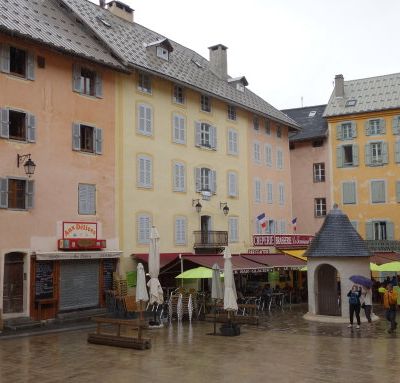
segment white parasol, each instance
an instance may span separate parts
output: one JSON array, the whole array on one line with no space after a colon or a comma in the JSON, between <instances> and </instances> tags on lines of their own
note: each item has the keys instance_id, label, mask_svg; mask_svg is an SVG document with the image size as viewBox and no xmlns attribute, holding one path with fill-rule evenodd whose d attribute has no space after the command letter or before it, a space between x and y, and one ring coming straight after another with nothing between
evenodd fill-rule
<instances>
[{"instance_id":1,"label":"white parasol","mask_svg":"<svg viewBox=\"0 0 400 383\"><path fill-rule=\"evenodd\" d=\"M159 282L158 277L160 269L160 264L159 241L159 235L157 230L155 226L152 226L150 234L150 245L148 263L150 279L147 284L149 288L150 298L150 304L162 304L164 300L163 297L163 291Z\"/></svg>"},{"instance_id":2,"label":"white parasol","mask_svg":"<svg viewBox=\"0 0 400 383\"><path fill-rule=\"evenodd\" d=\"M236 291L233 273L233 270L231 258L232 258L231 253L228 247L225 247L224 254L223 259L224 257L224 310L231 311L237 311L238 309Z\"/></svg>"},{"instance_id":3,"label":"white parasol","mask_svg":"<svg viewBox=\"0 0 400 383\"><path fill-rule=\"evenodd\" d=\"M149 299L148 291L147 291L145 274L144 269L142 263L138 263L137 268L137 275L136 296L136 300L139 304L140 310L139 308L141 320L143 315L142 313L143 309L142 306L142 302L147 302Z\"/></svg>"}]
</instances>

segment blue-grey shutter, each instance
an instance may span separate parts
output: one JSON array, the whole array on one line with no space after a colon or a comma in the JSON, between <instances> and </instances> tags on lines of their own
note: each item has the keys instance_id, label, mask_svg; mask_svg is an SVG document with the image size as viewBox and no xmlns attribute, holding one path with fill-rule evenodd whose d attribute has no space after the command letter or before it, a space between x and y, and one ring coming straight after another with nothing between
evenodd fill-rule
<instances>
[{"instance_id":1,"label":"blue-grey shutter","mask_svg":"<svg viewBox=\"0 0 400 383\"><path fill-rule=\"evenodd\" d=\"M27 136L27 141L30 142L35 142L36 140L36 119L34 115L30 114L27 113L26 116Z\"/></svg>"},{"instance_id":2,"label":"blue-grey shutter","mask_svg":"<svg viewBox=\"0 0 400 383\"><path fill-rule=\"evenodd\" d=\"M367 166L371 166L372 159L371 146L370 144L366 144L365 147L365 163Z\"/></svg>"},{"instance_id":3,"label":"blue-grey shutter","mask_svg":"<svg viewBox=\"0 0 400 383\"><path fill-rule=\"evenodd\" d=\"M359 164L359 149L357 144L353 144L352 146L353 160L353 166L358 166Z\"/></svg>"},{"instance_id":4,"label":"blue-grey shutter","mask_svg":"<svg viewBox=\"0 0 400 383\"><path fill-rule=\"evenodd\" d=\"M357 136L357 127L356 122L352 121L351 124L351 130L352 138L356 138Z\"/></svg>"},{"instance_id":5,"label":"blue-grey shutter","mask_svg":"<svg viewBox=\"0 0 400 383\"><path fill-rule=\"evenodd\" d=\"M103 85L102 78L101 74L96 72L95 83L95 96L99 98L102 98L103 96Z\"/></svg>"},{"instance_id":6,"label":"blue-grey shutter","mask_svg":"<svg viewBox=\"0 0 400 383\"><path fill-rule=\"evenodd\" d=\"M400 163L400 141L396 141L394 144L395 148L395 161L396 163Z\"/></svg>"},{"instance_id":7,"label":"blue-grey shutter","mask_svg":"<svg viewBox=\"0 0 400 383\"><path fill-rule=\"evenodd\" d=\"M337 146L336 151L336 165L338 168L342 168L343 166L343 150L342 146Z\"/></svg>"},{"instance_id":8,"label":"blue-grey shutter","mask_svg":"<svg viewBox=\"0 0 400 383\"><path fill-rule=\"evenodd\" d=\"M195 168L195 188L196 192L200 192L201 190L201 168Z\"/></svg>"},{"instance_id":9,"label":"blue-grey shutter","mask_svg":"<svg viewBox=\"0 0 400 383\"><path fill-rule=\"evenodd\" d=\"M366 120L364 124L365 131L365 135L368 136L372 135L371 134L370 125L370 120Z\"/></svg>"},{"instance_id":10,"label":"blue-grey shutter","mask_svg":"<svg viewBox=\"0 0 400 383\"><path fill-rule=\"evenodd\" d=\"M396 181L396 202L400 203L400 181Z\"/></svg>"},{"instance_id":11,"label":"blue-grey shutter","mask_svg":"<svg viewBox=\"0 0 400 383\"><path fill-rule=\"evenodd\" d=\"M78 187L78 214L88 214L88 189L86 184L79 184Z\"/></svg>"},{"instance_id":12,"label":"blue-grey shutter","mask_svg":"<svg viewBox=\"0 0 400 383\"><path fill-rule=\"evenodd\" d=\"M386 222L386 232L387 240L394 240L394 226L393 222L387 221Z\"/></svg>"},{"instance_id":13,"label":"blue-grey shutter","mask_svg":"<svg viewBox=\"0 0 400 383\"><path fill-rule=\"evenodd\" d=\"M211 178L210 180L211 192L214 194L216 194L217 190L217 185L216 172L217 171L213 170L209 173Z\"/></svg>"},{"instance_id":14,"label":"blue-grey shutter","mask_svg":"<svg viewBox=\"0 0 400 383\"><path fill-rule=\"evenodd\" d=\"M94 136L95 140L94 145L96 155L97 154L102 154L103 144L103 133L101 128L95 128L95 132Z\"/></svg>"},{"instance_id":15,"label":"blue-grey shutter","mask_svg":"<svg viewBox=\"0 0 400 383\"><path fill-rule=\"evenodd\" d=\"M26 69L26 78L29 80L34 80L35 78L35 57L33 53L31 52L27 52Z\"/></svg>"},{"instance_id":16,"label":"blue-grey shutter","mask_svg":"<svg viewBox=\"0 0 400 383\"><path fill-rule=\"evenodd\" d=\"M400 135L400 116L394 116L392 120L392 133L395 135Z\"/></svg>"},{"instance_id":17,"label":"blue-grey shutter","mask_svg":"<svg viewBox=\"0 0 400 383\"><path fill-rule=\"evenodd\" d=\"M379 118L379 128L380 134L386 134L386 128L385 119L381 118Z\"/></svg>"},{"instance_id":18,"label":"blue-grey shutter","mask_svg":"<svg viewBox=\"0 0 400 383\"><path fill-rule=\"evenodd\" d=\"M344 182L342 185L342 192L343 204L355 204L356 202L356 191L355 182Z\"/></svg>"},{"instance_id":19,"label":"blue-grey shutter","mask_svg":"<svg viewBox=\"0 0 400 383\"><path fill-rule=\"evenodd\" d=\"M388 162L388 144L386 142L382 142L382 162L383 164L387 164Z\"/></svg>"},{"instance_id":20,"label":"blue-grey shutter","mask_svg":"<svg viewBox=\"0 0 400 383\"><path fill-rule=\"evenodd\" d=\"M34 206L34 181L32 180L28 180L26 183L25 203L26 209L32 209Z\"/></svg>"},{"instance_id":21,"label":"blue-grey shutter","mask_svg":"<svg viewBox=\"0 0 400 383\"><path fill-rule=\"evenodd\" d=\"M210 126L210 138L211 148L216 149L217 145L217 134L216 127L212 126Z\"/></svg>"},{"instance_id":22,"label":"blue-grey shutter","mask_svg":"<svg viewBox=\"0 0 400 383\"><path fill-rule=\"evenodd\" d=\"M74 64L73 67L73 91L79 92L80 93L82 92L81 73L81 66L78 64Z\"/></svg>"},{"instance_id":23,"label":"blue-grey shutter","mask_svg":"<svg viewBox=\"0 0 400 383\"><path fill-rule=\"evenodd\" d=\"M201 146L201 123L199 122L195 122L195 146Z\"/></svg>"},{"instance_id":24,"label":"blue-grey shutter","mask_svg":"<svg viewBox=\"0 0 400 383\"><path fill-rule=\"evenodd\" d=\"M94 185L88 185L88 204L89 214L93 214L92 215L96 214L96 186Z\"/></svg>"},{"instance_id":25,"label":"blue-grey shutter","mask_svg":"<svg viewBox=\"0 0 400 383\"><path fill-rule=\"evenodd\" d=\"M9 73L10 71L10 49L9 45L4 44L0 44L0 71L2 72Z\"/></svg>"},{"instance_id":26,"label":"blue-grey shutter","mask_svg":"<svg viewBox=\"0 0 400 383\"><path fill-rule=\"evenodd\" d=\"M7 109L0 109L0 137L5 138L9 138L9 110Z\"/></svg>"},{"instance_id":27,"label":"blue-grey shutter","mask_svg":"<svg viewBox=\"0 0 400 383\"><path fill-rule=\"evenodd\" d=\"M336 125L336 136L337 140L343 140L343 135L342 124L340 123Z\"/></svg>"},{"instance_id":28,"label":"blue-grey shutter","mask_svg":"<svg viewBox=\"0 0 400 383\"><path fill-rule=\"evenodd\" d=\"M72 126L72 149L78 151L82 150L81 149L80 140L80 124L76 123L73 123Z\"/></svg>"},{"instance_id":29,"label":"blue-grey shutter","mask_svg":"<svg viewBox=\"0 0 400 383\"><path fill-rule=\"evenodd\" d=\"M365 226L366 228L366 240L374 240L374 226L373 222L366 222Z\"/></svg>"},{"instance_id":30,"label":"blue-grey shutter","mask_svg":"<svg viewBox=\"0 0 400 383\"><path fill-rule=\"evenodd\" d=\"M0 178L0 208L7 208L8 206L8 179L6 178Z\"/></svg>"}]
</instances>

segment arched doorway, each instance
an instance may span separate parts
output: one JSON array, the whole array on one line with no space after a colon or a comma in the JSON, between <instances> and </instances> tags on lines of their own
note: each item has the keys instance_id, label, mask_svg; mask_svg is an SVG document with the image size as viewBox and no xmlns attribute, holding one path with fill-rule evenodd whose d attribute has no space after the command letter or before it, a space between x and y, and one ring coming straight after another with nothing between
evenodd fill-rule
<instances>
[{"instance_id":1,"label":"arched doorway","mask_svg":"<svg viewBox=\"0 0 400 383\"><path fill-rule=\"evenodd\" d=\"M12 252L5 255L4 266L3 300L3 313L19 313L23 312L24 306L24 253Z\"/></svg>"},{"instance_id":2,"label":"arched doorway","mask_svg":"<svg viewBox=\"0 0 400 383\"><path fill-rule=\"evenodd\" d=\"M316 276L315 280L317 284L315 291L317 295L317 315L339 316L341 315L340 298L340 280L339 275L336 269L332 266L328 264L323 264L318 267L316 271Z\"/></svg>"}]
</instances>

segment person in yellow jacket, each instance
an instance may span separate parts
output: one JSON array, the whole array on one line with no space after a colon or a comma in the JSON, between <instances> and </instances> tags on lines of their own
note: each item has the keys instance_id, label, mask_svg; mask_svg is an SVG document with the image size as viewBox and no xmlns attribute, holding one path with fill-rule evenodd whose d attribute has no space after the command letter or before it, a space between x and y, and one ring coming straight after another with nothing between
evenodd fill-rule
<instances>
[{"instance_id":1,"label":"person in yellow jacket","mask_svg":"<svg viewBox=\"0 0 400 383\"><path fill-rule=\"evenodd\" d=\"M386 310L386 314L385 312L386 319L390 322L391 326L389 330L387 331L390 333L394 332L397 326L396 318L397 300L397 292L393 290L393 286L389 283L387 286L387 290L384 293L384 307Z\"/></svg>"}]
</instances>

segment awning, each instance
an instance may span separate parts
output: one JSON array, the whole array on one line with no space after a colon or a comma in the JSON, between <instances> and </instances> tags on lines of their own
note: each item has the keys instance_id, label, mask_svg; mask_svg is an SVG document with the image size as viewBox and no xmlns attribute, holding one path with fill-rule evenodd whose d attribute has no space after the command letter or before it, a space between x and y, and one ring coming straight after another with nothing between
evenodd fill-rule
<instances>
[{"instance_id":1,"label":"awning","mask_svg":"<svg viewBox=\"0 0 400 383\"><path fill-rule=\"evenodd\" d=\"M375 263L379 265L395 261L400 261L400 253L392 252L383 252L381 253L374 253L374 255L370 257L370 262Z\"/></svg>"},{"instance_id":2,"label":"awning","mask_svg":"<svg viewBox=\"0 0 400 383\"><path fill-rule=\"evenodd\" d=\"M74 259L78 260L91 259L102 259L115 258L119 258L123 251L82 251L78 252L72 251L54 251L52 252L37 252L33 253L36 257L37 260L69 260Z\"/></svg>"},{"instance_id":3,"label":"awning","mask_svg":"<svg viewBox=\"0 0 400 383\"><path fill-rule=\"evenodd\" d=\"M302 260L307 261L307 257L303 256L306 250L305 249L297 250L289 250L281 249L282 252L291 256L298 258Z\"/></svg>"},{"instance_id":4,"label":"awning","mask_svg":"<svg viewBox=\"0 0 400 383\"><path fill-rule=\"evenodd\" d=\"M271 268L279 268L296 269L300 269L306 265L305 261L295 257L285 254L277 253L279 254L267 254L263 255L259 254L242 254L242 257L255 262L262 264Z\"/></svg>"},{"instance_id":5,"label":"awning","mask_svg":"<svg viewBox=\"0 0 400 383\"><path fill-rule=\"evenodd\" d=\"M160 253L160 268L162 268L179 258L179 254L177 253ZM148 253L144 253L142 254L133 254L133 257L138 261L140 261L148 263Z\"/></svg>"}]
</instances>

